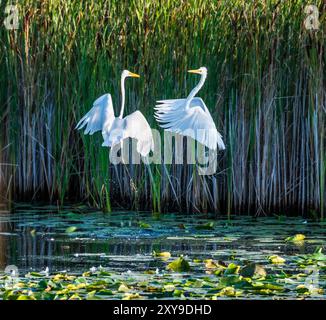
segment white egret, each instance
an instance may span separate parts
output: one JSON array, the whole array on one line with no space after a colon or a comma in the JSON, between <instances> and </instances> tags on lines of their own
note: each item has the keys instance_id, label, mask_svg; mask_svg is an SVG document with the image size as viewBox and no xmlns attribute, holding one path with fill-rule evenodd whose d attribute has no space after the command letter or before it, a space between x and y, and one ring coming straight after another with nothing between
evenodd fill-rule
<instances>
[{"instance_id":1,"label":"white egret","mask_svg":"<svg viewBox=\"0 0 326 320\"><path fill-rule=\"evenodd\" d=\"M84 134L92 134L98 131L102 131L102 135L104 140L102 146L113 147L113 146L121 143L125 138L135 138L137 141L137 151L144 157L149 154L150 150L154 150L154 143L151 129L146 119L140 111L136 111L129 115L123 118L125 102L125 78L130 77L139 78L140 76L127 70L123 70L121 77L121 109L119 117L115 117L114 112L111 94L107 93L98 98L93 104L92 108L77 124L76 129L81 129L86 126Z\"/></svg>"},{"instance_id":2,"label":"white egret","mask_svg":"<svg viewBox=\"0 0 326 320\"><path fill-rule=\"evenodd\" d=\"M207 76L207 70L204 66L196 70L189 70L190 73L200 74L201 78L198 84L190 93L186 99L174 99L157 101L155 116L161 127L168 131L174 132L182 135L189 136L204 145L213 150L216 150L217 146L222 150L225 149L221 134L217 130L214 122L209 111L204 102L201 98L195 96L203 86Z\"/></svg>"}]
</instances>

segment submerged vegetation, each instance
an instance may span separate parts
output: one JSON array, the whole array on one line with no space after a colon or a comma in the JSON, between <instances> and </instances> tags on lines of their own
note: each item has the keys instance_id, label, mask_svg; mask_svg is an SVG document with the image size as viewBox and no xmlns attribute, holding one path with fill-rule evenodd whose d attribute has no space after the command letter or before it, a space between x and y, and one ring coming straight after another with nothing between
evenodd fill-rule
<instances>
[{"instance_id":1,"label":"submerged vegetation","mask_svg":"<svg viewBox=\"0 0 326 320\"><path fill-rule=\"evenodd\" d=\"M320 13L320 30L308 31L304 27L306 1L247 0L210 1L206 0L140 1L39 1L25 0L20 3L20 29L10 31L0 27L0 200L41 199L61 203L78 199L108 211L112 205L136 209L150 209L156 212L164 210L211 211L221 213L261 213L308 212L313 216L323 218L325 211L325 120L326 95L325 90L325 15ZM217 174L210 176L199 176L193 165L124 165L113 166L108 160L108 148L101 148L100 135L90 137L82 135L74 129L76 122L89 108L94 99L105 92L111 92L116 102L119 98L119 77L122 69L127 68L141 74L141 80L127 85L127 111L142 110L153 129L157 127L152 114L156 99L186 96L196 80L187 76L185 70L204 65L209 69L208 80L201 92L226 143L226 151L219 153ZM315 2L322 13L324 8L321 0Z\"/></svg>"}]
</instances>

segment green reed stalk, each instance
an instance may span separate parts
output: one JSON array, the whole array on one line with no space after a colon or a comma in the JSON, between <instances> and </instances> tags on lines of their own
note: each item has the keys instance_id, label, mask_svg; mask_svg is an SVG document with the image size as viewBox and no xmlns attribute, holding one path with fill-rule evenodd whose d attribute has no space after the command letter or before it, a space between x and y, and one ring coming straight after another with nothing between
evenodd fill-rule
<instances>
[{"instance_id":1,"label":"green reed stalk","mask_svg":"<svg viewBox=\"0 0 326 320\"><path fill-rule=\"evenodd\" d=\"M134 207L156 211L213 211L230 215L243 213L252 214L318 212L320 219L325 215L325 104L325 15L320 14L320 30L308 32L304 27L306 1L261 0L257 1L225 0L116 1L92 0L84 2L51 0L39 1L26 0L20 3L20 29L12 32L0 27L0 141L1 159L13 165L0 170L2 191L9 188L14 201L44 199L64 203L69 200L79 200L108 211L115 207ZM97 97L106 92L112 93L116 114L119 109L120 98L119 81L121 71L126 68L141 74L140 80L127 82L127 101L126 114L140 109L153 128L158 128L153 116L153 107L157 99L185 97L198 80L195 76L187 74L185 70L202 66L209 68L208 80L198 96L203 98L226 142L227 150L218 154L218 171L213 177L198 177L192 165L153 165L148 169L143 166L114 166L108 162L108 150L101 147L101 135L85 136L73 128ZM322 0L315 2L321 14L325 8ZM138 189L137 196L130 184L131 178ZM0 26L4 17L0 15Z\"/></svg>"}]
</instances>

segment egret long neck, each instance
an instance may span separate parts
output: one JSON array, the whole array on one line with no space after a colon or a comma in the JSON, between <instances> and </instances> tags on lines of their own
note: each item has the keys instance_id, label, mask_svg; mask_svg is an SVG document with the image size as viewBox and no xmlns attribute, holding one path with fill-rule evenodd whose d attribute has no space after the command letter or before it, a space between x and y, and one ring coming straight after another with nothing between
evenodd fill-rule
<instances>
[{"instance_id":1,"label":"egret long neck","mask_svg":"<svg viewBox=\"0 0 326 320\"><path fill-rule=\"evenodd\" d=\"M125 101L125 78L123 75L121 78L121 109L120 113L119 118L122 119L124 111Z\"/></svg>"},{"instance_id":2,"label":"egret long neck","mask_svg":"<svg viewBox=\"0 0 326 320\"><path fill-rule=\"evenodd\" d=\"M188 108L191 102L191 101L199 91L201 89L205 82L207 75L208 74L203 73L201 76L199 83L193 89L188 96L186 102L186 108Z\"/></svg>"}]
</instances>

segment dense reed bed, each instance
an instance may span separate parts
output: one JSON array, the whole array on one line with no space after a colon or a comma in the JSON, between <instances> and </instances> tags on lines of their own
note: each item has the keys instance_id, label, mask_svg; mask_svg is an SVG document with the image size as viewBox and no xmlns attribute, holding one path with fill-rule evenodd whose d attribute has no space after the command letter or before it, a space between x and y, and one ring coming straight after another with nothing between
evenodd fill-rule
<instances>
[{"instance_id":1,"label":"dense reed bed","mask_svg":"<svg viewBox=\"0 0 326 320\"><path fill-rule=\"evenodd\" d=\"M320 27L318 31L307 31L304 26L306 1L246 0L214 1L197 0L139 1L104 0L92 1L38 1L24 0L20 5L20 28L16 32L0 28L0 154L1 159L0 176L1 197L14 200L39 199L63 202L79 200L109 210L112 206L159 211L173 210L210 211L226 214L246 213L251 214L310 214L323 217L325 210L325 121L326 116L325 71L325 8L322 1L316 1L320 11ZM158 128L152 115L156 99L185 97L199 78L187 75L186 69L205 66L209 69L208 79L200 94L208 106L216 123L226 142L227 150L218 154L218 172L211 176L199 176L193 165L153 165L149 168L139 165L113 165L108 162L108 150L101 147L101 135L85 136L74 130L76 122L90 107L95 98L105 92L113 93L114 105L119 106L119 75L124 68L141 74L141 80L127 82L127 113L140 108L153 128Z\"/></svg>"}]
</instances>

